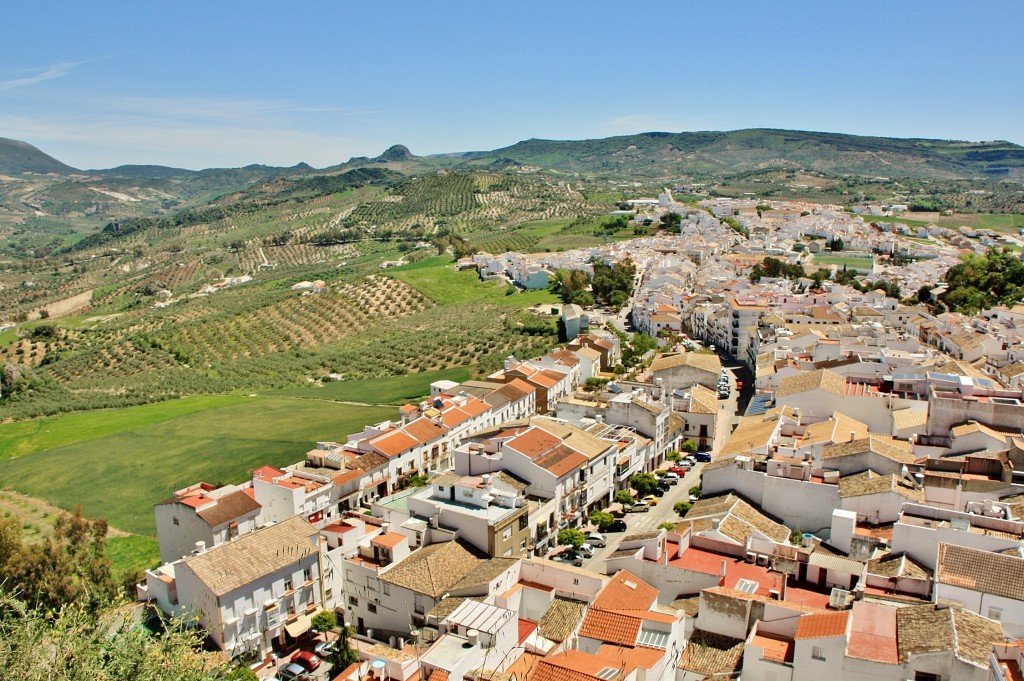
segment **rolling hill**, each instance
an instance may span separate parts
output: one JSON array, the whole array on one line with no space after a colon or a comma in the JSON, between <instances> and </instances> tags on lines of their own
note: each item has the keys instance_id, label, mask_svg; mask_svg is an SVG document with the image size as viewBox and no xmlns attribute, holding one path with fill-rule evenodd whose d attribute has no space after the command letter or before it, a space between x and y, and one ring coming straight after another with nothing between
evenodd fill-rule
<instances>
[{"instance_id":1,"label":"rolling hill","mask_svg":"<svg viewBox=\"0 0 1024 681\"><path fill-rule=\"evenodd\" d=\"M66 174L80 172L75 169L46 154L37 148L25 142L6 138L0 138L0 174L8 174L15 175L25 173L33 173L42 174L53 173Z\"/></svg>"},{"instance_id":2,"label":"rolling hill","mask_svg":"<svg viewBox=\"0 0 1024 681\"><path fill-rule=\"evenodd\" d=\"M1024 147L1004 141L979 142L871 137L829 133L765 129L749 129L729 132L654 132L592 140L526 140L502 149L464 154L462 160L473 165L502 164L524 164L571 172L632 175L646 177L691 174L719 175L734 172L776 167L842 174L895 177L976 178L1024 179Z\"/></svg>"}]
</instances>

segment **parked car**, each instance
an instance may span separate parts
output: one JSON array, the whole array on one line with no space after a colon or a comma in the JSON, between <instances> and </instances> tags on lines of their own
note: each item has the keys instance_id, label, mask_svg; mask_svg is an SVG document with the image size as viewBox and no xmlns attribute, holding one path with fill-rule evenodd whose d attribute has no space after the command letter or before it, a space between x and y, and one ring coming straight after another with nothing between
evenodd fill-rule
<instances>
[{"instance_id":1,"label":"parked car","mask_svg":"<svg viewBox=\"0 0 1024 681\"><path fill-rule=\"evenodd\" d=\"M621 532L627 530L627 525L625 521L621 519L616 519L609 525L605 528L604 532Z\"/></svg>"},{"instance_id":2,"label":"parked car","mask_svg":"<svg viewBox=\"0 0 1024 681\"><path fill-rule=\"evenodd\" d=\"M710 462L712 458L709 452L699 452L694 455L696 460L696 461L705 463Z\"/></svg>"},{"instance_id":3,"label":"parked car","mask_svg":"<svg viewBox=\"0 0 1024 681\"><path fill-rule=\"evenodd\" d=\"M583 565L582 557L574 552L569 551L565 551L551 556L549 557L552 561L567 563L579 567Z\"/></svg>"},{"instance_id":4,"label":"parked car","mask_svg":"<svg viewBox=\"0 0 1024 681\"><path fill-rule=\"evenodd\" d=\"M315 646L314 653L321 658L326 658L336 652L337 648L337 641L325 641L319 643Z\"/></svg>"},{"instance_id":5,"label":"parked car","mask_svg":"<svg viewBox=\"0 0 1024 681\"><path fill-rule=\"evenodd\" d=\"M658 502L658 497L652 494L645 496L642 500L649 506L656 506Z\"/></svg>"},{"instance_id":6,"label":"parked car","mask_svg":"<svg viewBox=\"0 0 1024 681\"><path fill-rule=\"evenodd\" d=\"M684 461L690 462L691 466L697 462L697 460L695 454L689 454L684 457Z\"/></svg>"},{"instance_id":7,"label":"parked car","mask_svg":"<svg viewBox=\"0 0 1024 681\"><path fill-rule=\"evenodd\" d=\"M581 545L576 551L578 553L584 558L593 558L593 545L588 542Z\"/></svg>"},{"instance_id":8,"label":"parked car","mask_svg":"<svg viewBox=\"0 0 1024 681\"><path fill-rule=\"evenodd\" d=\"M307 671L311 672L317 669L321 663L321 659L314 653L300 650L291 657L291 663L299 665Z\"/></svg>"},{"instance_id":9,"label":"parked car","mask_svg":"<svg viewBox=\"0 0 1024 681\"><path fill-rule=\"evenodd\" d=\"M276 678L279 681L303 681L309 678L307 670L297 663L288 663L278 671Z\"/></svg>"},{"instance_id":10,"label":"parked car","mask_svg":"<svg viewBox=\"0 0 1024 681\"><path fill-rule=\"evenodd\" d=\"M650 510L648 504L643 501L638 501L631 505L627 510L630 512L647 512Z\"/></svg>"},{"instance_id":11,"label":"parked car","mask_svg":"<svg viewBox=\"0 0 1024 681\"><path fill-rule=\"evenodd\" d=\"M661 477L662 482L667 482L671 485L677 484L679 480L679 474L671 470L670 470Z\"/></svg>"},{"instance_id":12,"label":"parked car","mask_svg":"<svg viewBox=\"0 0 1024 681\"><path fill-rule=\"evenodd\" d=\"M668 483L659 480L657 487L653 490L652 495L656 497L662 497L666 492L670 490L670 487Z\"/></svg>"},{"instance_id":13,"label":"parked car","mask_svg":"<svg viewBox=\"0 0 1024 681\"><path fill-rule=\"evenodd\" d=\"M590 534L586 537L585 546L602 548L607 545L605 537L599 533L595 532Z\"/></svg>"},{"instance_id":14,"label":"parked car","mask_svg":"<svg viewBox=\"0 0 1024 681\"><path fill-rule=\"evenodd\" d=\"M736 386L737 390L742 390L743 386L743 382L738 380L736 383Z\"/></svg>"},{"instance_id":15,"label":"parked car","mask_svg":"<svg viewBox=\"0 0 1024 681\"><path fill-rule=\"evenodd\" d=\"M684 458L683 460L675 464L669 468L669 472L680 477L685 476L689 469L693 466L693 462Z\"/></svg>"}]
</instances>

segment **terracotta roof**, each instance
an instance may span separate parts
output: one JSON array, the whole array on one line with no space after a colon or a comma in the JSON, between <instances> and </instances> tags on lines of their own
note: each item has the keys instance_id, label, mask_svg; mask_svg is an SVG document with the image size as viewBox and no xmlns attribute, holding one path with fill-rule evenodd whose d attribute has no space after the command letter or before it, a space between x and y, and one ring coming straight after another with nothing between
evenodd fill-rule
<instances>
[{"instance_id":1,"label":"terracotta roof","mask_svg":"<svg viewBox=\"0 0 1024 681\"><path fill-rule=\"evenodd\" d=\"M402 430L398 430L379 436L370 440L369 444L384 455L390 457L396 456L406 451L420 443L417 439Z\"/></svg>"},{"instance_id":2,"label":"terracotta roof","mask_svg":"<svg viewBox=\"0 0 1024 681\"><path fill-rule=\"evenodd\" d=\"M225 595L243 586L316 554L318 550L318 531L301 516L295 516L282 522L247 533L232 541L215 547L184 561L182 566L189 569L217 596Z\"/></svg>"},{"instance_id":3,"label":"terracotta roof","mask_svg":"<svg viewBox=\"0 0 1024 681\"><path fill-rule=\"evenodd\" d=\"M813 390L820 389L840 397L846 397L846 382L843 376L827 369L821 369L795 375L782 380L775 394L776 398L780 398Z\"/></svg>"},{"instance_id":4,"label":"terracotta roof","mask_svg":"<svg viewBox=\"0 0 1024 681\"><path fill-rule=\"evenodd\" d=\"M750 416L741 418L737 427L729 437L718 454L718 458L736 454L741 454L753 449L763 448L767 445L778 424L777 417Z\"/></svg>"},{"instance_id":5,"label":"terracotta roof","mask_svg":"<svg viewBox=\"0 0 1024 681\"><path fill-rule=\"evenodd\" d=\"M427 546L416 550L405 559L380 576L380 580L434 598L438 598L483 562L483 556L472 546L457 540Z\"/></svg>"},{"instance_id":6,"label":"terracotta roof","mask_svg":"<svg viewBox=\"0 0 1024 681\"><path fill-rule=\"evenodd\" d=\"M531 428L506 443L506 445L512 448L530 458L535 458L542 454L550 451L561 444L561 440L553 435L539 428Z\"/></svg>"},{"instance_id":7,"label":"terracotta roof","mask_svg":"<svg viewBox=\"0 0 1024 681\"><path fill-rule=\"evenodd\" d=\"M787 541L792 533L783 525L776 522L737 496L730 494L703 497L694 503L677 527L681 531L690 526L694 532L703 532L711 528L713 520L720 520L719 531L740 544L745 544L747 537L752 535L754 530L766 537L781 542Z\"/></svg>"},{"instance_id":8,"label":"terracotta roof","mask_svg":"<svg viewBox=\"0 0 1024 681\"><path fill-rule=\"evenodd\" d=\"M985 551L958 545L940 543L935 578L938 583L1015 600L1024 600L1024 560L1013 556Z\"/></svg>"},{"instance_id":9,"label":"terracotta roof","mask_svg":"<svg viewBox=\"0 0 1024 681\"><path fill-rule=\"evenodd\" d=\"M374 537L370 540L371 544L375 544L382 547L393 548L401 543L407 538L403 534L395 532L389 532L386 534L381 534Z\"/></svg>"},{"instance_id":10,"label":"terracotta roof","mask_svg":"<svg viewBox=\"0 0 1024 681\"><path fill-rule=\"evenodd\" d=\"M642 621L635 617L591 607L588 609L579 632L581 636L619 645L631 646L635 645Z\"/></svg>"},{"instance_id":11,"label":"terracotta roof","mask_svg":"<svg viewBox=\"0 0 1024 681\"><path fill-rule=\"evenodd\" d=\"M212 527L216 527L260 509L261 505L242 490L221 497L215 498L215 504L197 510L196 514Z\"/></svg>"},{"instance_id":12,"label":"terracotta roof","mask_svg":"<svg viewBox=\"0 0 1024 681\"><path fill-rule=\"evenodd\" d=\"M533 460L536 465L543 468L556 477L560 477L587 464L587 457L567 446L561 445L553 451L538 457Z\"/></svg>"},{"instance_id":13,"label":"terracotta roof","mask_svg":"<svg viewBox=\"0 0 1024 681\"><path fill-rule=\"evenodd\" d=\"M717 397L716 393L710 389L700 384L696 384L691 389L691 398L689 412L700 414L716 414L718 406Z\"/></svg>"},{"instance_id":14,"label":"terracotta roof","mask_svg":"<svg viewBox=\"0 0 1024 681\"><path fill-rule=\"evenodd\" d=\"M570 424L544 417L534 417L530 419L530 424L545 431L552 436L559 438L564 443L584 455L589 459L601 455L614 445L609 442Z\"/></svg>"},{"instance_id":15,"label":"terracotta roof","mask_svg":"<svg viewBox=\"0 0 1024 681\"><path fill-rule=\"evenodd\" d=\"M495 557L484 561L450 588L459 590L488 585L493 579L507 571L510 567L518 562L518 558Z\"/></svg>"},{"instance_id":16,"label":"terracotta roof","mask_svg":"<svg viewBox=\"0 0 1024 681\"><path fill-rule=\"evenodd\" d=\"M808 614L798 618L795 636L795 640L827 638L845 636L849 619L849 611L842 611L817 614Z\"/></svg>"},{"instance_id":17,"label":"terracotta roof","mask_svg":"<svg viewBox=\"0 0 1024 681\"><path fill-rule=\"evenodd\" d=\"M371 471L386 466L388 462L387 458L375 452L367 452L346 459L347 464L358 470L366 472Z\"/></svg>"},{"instance_id":18,"label":"terracotta roof","mask_svg":"<svg viewBox=\"0 0 1024 681\"><path fill-rule=\"evenodd\" d=\"M548 608L538 622L539 628L542 636L553 641L561 642L567 639L580 623L581 619L586 608L586 604L581 602L555 596Z\"/></svg>"},{"instance_id":19,"label":"terracotta roof","mask_svg":"<svg viewBox=\"0 0 1024 681\"><path fill-rule=\"evenodd\" d=\"M448 681L449 677L449 673L447 671L440 668L435 668L428 677L428 681Z\"/></svg>"},{"instance_id":20,"label":"terracotta roof","mask_svg":"<svg viewBox=\"0 0 1024 681\"><path fill-rule=\"evenodd\" d=\"M444 436L447 431L444 427L438 425L428 418L418 418L405 426L401 429L421 443L426 443Z\"/></svg>"},{"instance_id":21,"label":"terracotta roof","mask_svg":"<svg viewBox=\"0 0 1024 681\"><path fill-rule=\"evenodd\" d=\"M593 607L611 611L634 610L647 610L657 601L658 590L625 570L621 570L612 578L598 594L593 603Z\"/></svg>"}]
</instances>

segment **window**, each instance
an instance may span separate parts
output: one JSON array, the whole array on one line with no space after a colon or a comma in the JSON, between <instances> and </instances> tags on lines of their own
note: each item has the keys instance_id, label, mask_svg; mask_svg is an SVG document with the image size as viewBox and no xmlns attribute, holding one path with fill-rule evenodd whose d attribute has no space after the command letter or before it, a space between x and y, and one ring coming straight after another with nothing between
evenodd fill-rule
<instances>
[{"instance_id":1,"label":"window","mask_svg":"<svg viewBox=\"0 0 1024 681\"><path fill-rule=\"evenodd\" d=\"M173 524L176 526L180 525L180 521L178 517L173 517Z\"/></svg>"},{"instance_id":2,"label":"window","mask_svg":"<svg viewBox=\"0 0 1024 681\"><path fill-rule=\"evenodd\" d=\"M291 579L286 579L284 582L284 588L285 592L288 592L293 590L293 583Z\"/></svg>"},{"instance_id":3,"label":"window","mask_svg":"<svg viewBox=\"0 0 1024 681\"><path fill-rule=\"evenodd\" d=\"M914 681L941 681L941 676L937 674L930 673L924 672L915 672Z\"/></svg>"},{"instance_id":4,"label":"window","mask_svg":"<svg viewBox=\"0 0 1024 681\"><path fill-rule=\"evenodd\" d=\"M997 621L1001 621L1002 613L1002 609L995 607L989 607L988 612L988 618Z\"/></svg>"},{"instance_id":5,"label":"window","mask_svg":"<svg viewBox=\"0 0 1024 681\"><path fill-rule=\"evenodd\" d=\"M473 491L472 489L464 488L462 491L462 496L465 497L469 498L473 497Z\"/></svg>"},{"instance_id":6,"label":"window","mask_svg":"<svg viewBox=\"0 0 1024 681\"><path fill-rule=\"evenodd\" d=\"M502 533L502 540L506 541L510 539L512 535L512 529L511 525L505 528Z\"/></svg>"},{"instance_id":7,"label":"window","mask_svg":"<svg viewBox=\"0 0 1024 681\"><path fill-rule=\"evenodd\" d=\"M370 613L376 613L377 609L376 605L372 603L367 603L367 608Z\"/></svg>"},{"instance_id":8,"label":"window","mask_svg":"<svg viewBox=\"0 0 1024 681\"><path fill-rule=\"evenodd\" d=\"M817 646L812 646L812 658L816 660L825 661L824 653L821 647Z\"/></svg>"},{"instance_id":9,"label":"window","mask_svg":"<svg viewBox=\"0 0 1024 681\"><path fill-rule=\"evenodd\" d=\"M304 581L309 582L313 580L313 571L311 567L309 567L304 569Z\"/></svg>"},{"instance_id":10,"label":"window","mask_svg":"<svg viewBox=\"0 0 1024 681\"><path fill-rule=\"evenodd\" d=\"M382 583L382 590L384 595L390 595L390 593L389 584L385 582L386 583Z\"/></svg>"},{"instance_id":11,"label":"window","mask_svg":"<svg viewBox=\"0 0 1024 681\"><path fill-rule=\"evenodd\" d=\"M348 599L349 604L353 606L358 606L359 601L357 597L353 596L349 596Z\"/></svg>"},{"instance_id":12,"label":"window","mask_svg":"<svg viewBox=\"0 0 1024 681\"><path fill-rule=\"evenodd\" d=\"M528 514L524 514L519 517L518 528L521 531L527 529L528 525Z\"/></svg>"}]
</instances>

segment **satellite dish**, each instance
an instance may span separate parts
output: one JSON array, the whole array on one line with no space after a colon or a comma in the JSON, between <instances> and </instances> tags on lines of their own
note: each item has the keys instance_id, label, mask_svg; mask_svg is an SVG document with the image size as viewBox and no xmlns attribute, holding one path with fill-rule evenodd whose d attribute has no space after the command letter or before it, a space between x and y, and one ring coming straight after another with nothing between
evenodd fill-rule
<instances>
[{"instance_id":1,"label":"satellite dish","mask_svg":"<svg viewBox=\"0 0 1024 681\"><path fill-rule=\"evenodd\" d=\"M386 666L386 662L382 660L375 660L370 666L375 670L382 670Z\"/></svg>"}]
</instances>

